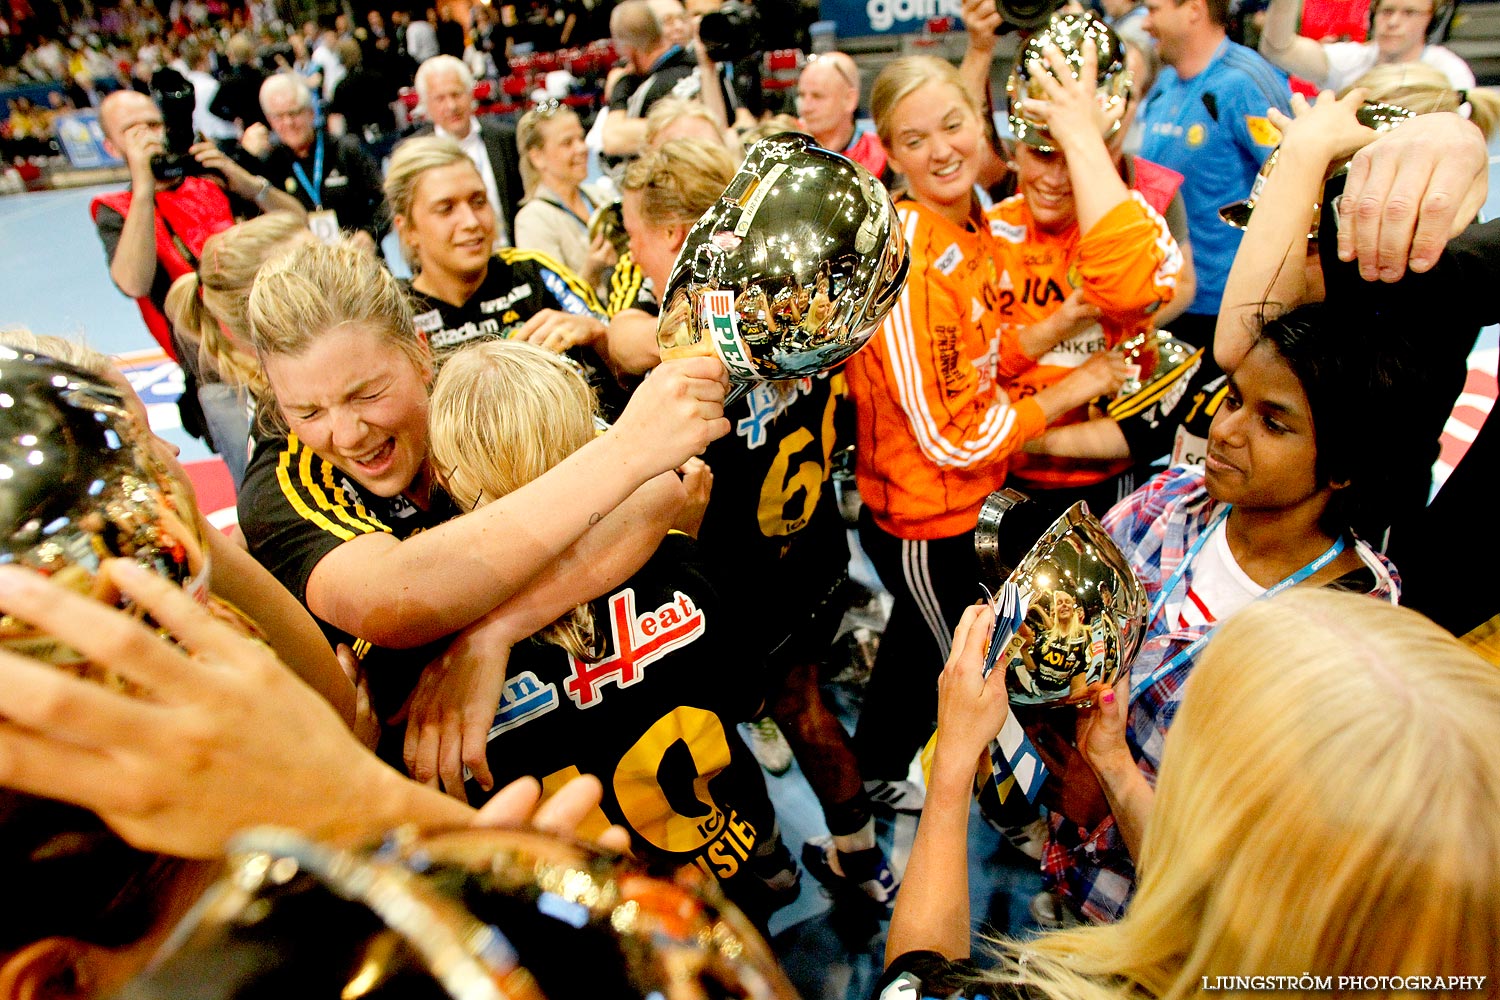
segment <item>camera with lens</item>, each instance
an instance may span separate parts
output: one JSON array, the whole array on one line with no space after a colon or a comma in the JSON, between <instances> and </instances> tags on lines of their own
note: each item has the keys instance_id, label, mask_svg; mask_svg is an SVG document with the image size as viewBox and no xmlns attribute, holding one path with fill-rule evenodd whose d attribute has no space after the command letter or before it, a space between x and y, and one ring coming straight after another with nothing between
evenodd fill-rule
<instances>
[{"instance_id":1,"label":"camera with lens","mask_svg":"<svg viewBox=\"0 0 1500 1000\"><path fill-rule=\"evenodd\" d=\"M190 175L200 175L206 172L190 151L195 139L193 120L196 98L192 84L176 71L162 68L152 76L152 96L162 113L165 135L163 152L153 156L151 162L153 176L160 182L171 183Z\"/></svg>"},{"instance_id":2,"label":"camera with lens","mask_svg":"<svg viewBox=\"0 0 1500 1000\"><path fill-rule=\"evenodd\" d=\"M996 34L1004 34L1012 30L1030 32L1047 24L1055 12L1063 7L1065 0L996 0L997 9L1003 20L996 30Z\"/></svg>"},{"instance_id":3,"label":"camera with lens","mask_svg":"<svg viewBox=\"0 0 1500 1000\"><path fill-rule=\"evenodd\" d=\"M699 23L698 36L709 59L719 63L740 61L763 48L761 41L761 14L755 7L740 0L726 0L717 11L703 15Z\"/></svg>"}]
</instances>

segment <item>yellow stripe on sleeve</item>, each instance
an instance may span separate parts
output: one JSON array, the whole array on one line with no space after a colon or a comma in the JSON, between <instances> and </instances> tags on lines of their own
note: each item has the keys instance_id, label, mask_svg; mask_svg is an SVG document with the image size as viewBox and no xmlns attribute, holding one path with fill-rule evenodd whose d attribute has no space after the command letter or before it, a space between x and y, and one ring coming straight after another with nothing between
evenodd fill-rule
<instances>
[{"instance_id":1,"label":"yellow stripe on sleeve","mask_svg":"<svg viewBox=\"0 0 1500 1000\"><path fill-rule=\"evenodd\" d=\"M277 463L277 479L283 495L296 512L303 518L342 540L347 541L357 537L356 533L330 520L322 514L312 509L298 492L292 478L290 465L299 448L299 443L295 435L290 435Z\"/></svg>"},{"instance_id":2,"label":"yellow stripe on sleeve","mask_svg":"<svg viewBox=\"0 0 1500 1000\"><path fill-rule=\"evenodd\" d=\"M313 473L312 464L315 457L312 451L304 446L298 465L298 473L300 484L320 510L332 515L359 534L366 534L381 530L379 527L357 517L345 506L333 503ZM331 486L331 472L327 463L319 459L324 468L324 474Z\"/></svg>"},{"instance_id":3,"label":"yellow stripe on sleeve","mask_svg":"<svg viewBox=\"0 0 1500 1000\"><path fill-rule=\"evenodd\" d=\"M378 531L390 532L390 528L373 515L355 498L351 498L348 492L335 482L333 476L334 468L330 463L322 462L323 486L331 492L335 504L340 508L352 508L358 518Z\"/></svg>"}]
</instances>

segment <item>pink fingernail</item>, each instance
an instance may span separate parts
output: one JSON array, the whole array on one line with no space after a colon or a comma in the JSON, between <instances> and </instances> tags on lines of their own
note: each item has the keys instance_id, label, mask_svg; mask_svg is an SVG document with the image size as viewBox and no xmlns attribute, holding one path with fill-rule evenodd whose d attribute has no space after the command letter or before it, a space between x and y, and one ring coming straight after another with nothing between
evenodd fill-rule
<instances>
[{"instance_id":1,"label":"pink fingernail","mask_svg":"<svg viewBox=\"0 0 1500 1000\"><path fill-rule=\"evenodd\" d=\"M1115 694L1113 690L1108 690L1103 693L1101 700L1105 705L1113 704L1115 701Z\"/></svg>"}]
</instances>

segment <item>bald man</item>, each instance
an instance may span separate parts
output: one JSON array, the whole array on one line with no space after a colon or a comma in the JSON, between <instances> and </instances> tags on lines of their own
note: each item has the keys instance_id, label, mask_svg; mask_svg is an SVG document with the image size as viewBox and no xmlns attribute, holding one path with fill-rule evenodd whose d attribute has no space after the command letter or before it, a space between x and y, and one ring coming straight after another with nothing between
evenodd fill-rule
<instances>
[{"instance_id":1,"label":"bald man","mask_svg":"<svg viewBox=\"0 0 1500 1000\"><path fill-rule=\"evenodd\" d=\"M861 164L888 186L892 176L888 168L886 151L874 131L858 132L855 121L860 98L859 70L851 57L841 51L811 55L799 78L797 101L800 125L821 147L840 153Z\"/></svg>"},{"instance_id":2,"label":"bald man","mask_svg":"<svg viewBox=\"0 0 1500 1000\"><path fill-rule=\"evenodd\" d=\"M111 279L123 294L135 299L150 333L170 356L181 361L188 382L179 404L188 431L208 438L225 459L237 484L245 463L243 434L249 431L243 413L220 413L198 386L213 379L212 373L199 374L196 349L180 351L163 308L172 281L194 270L206 238L232 225L236 217L268 211L302 211L295 199L273 187L265 178L250 174L208 141L190 147L198 172L159 182L152 170L152 159L165 151L165 130L161 111L149 96L128 90L108 94L100 106L100 121L107 151L125 161L131 175L129 188L96 196L89 207L106 255ZM203 396L201 414L196 404Z\"/></svg>"}]
</instances>

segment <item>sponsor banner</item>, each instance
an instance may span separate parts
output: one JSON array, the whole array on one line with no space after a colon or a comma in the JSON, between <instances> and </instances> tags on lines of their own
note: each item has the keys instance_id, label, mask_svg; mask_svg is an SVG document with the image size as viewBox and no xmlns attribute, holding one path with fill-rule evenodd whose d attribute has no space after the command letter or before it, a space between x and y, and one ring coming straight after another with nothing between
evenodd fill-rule
<instances>
[{"instance_id":1,"label":"sponsor banner","mask_svg":"<svg viewBox=\"0 0 1500 1000\"><path fill-rule=\"evenodd\" d=\"M738 376L743 380L754 380L756 374L747 348L737 329L737 324L734 293L724 288L704 291L700 298L702 326L712 344L715 351L728 370L732 378Z\"/></svg>"},{"instance_id":2,"label":"sponsor banner","mask_svg":"<svg viewBox=\"0 0 1500 1000\"><path fill-rule=\"evenodd\" d=\"M949 17L961 22L962 0L821 0L819 7L821 18L835 23L837 37L845 38L884 34L901 34L919 32L930 18Z\"/></svg>"},{"instance_id":3,"label":"sponsor banner","mask_svg":"<svg viewBox=\"0 0 1500 1000\"><path fill-rule=\"evenodd\" d=\"M56 135L72 167L78 169L87 169L124 166L124 162L108 153L104 146L104 138L97 111L90 109L56 114L54 124Z\"/></svg>"}]
</instances>

